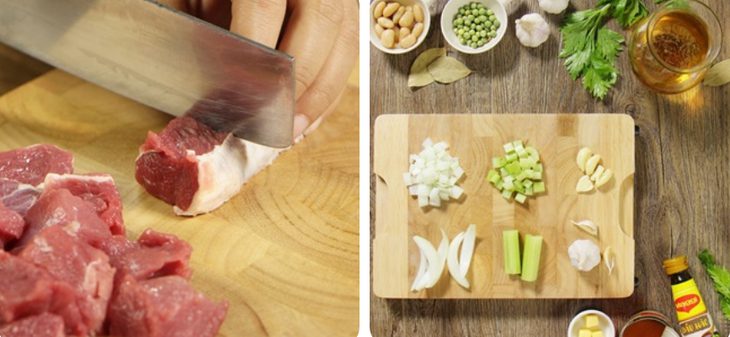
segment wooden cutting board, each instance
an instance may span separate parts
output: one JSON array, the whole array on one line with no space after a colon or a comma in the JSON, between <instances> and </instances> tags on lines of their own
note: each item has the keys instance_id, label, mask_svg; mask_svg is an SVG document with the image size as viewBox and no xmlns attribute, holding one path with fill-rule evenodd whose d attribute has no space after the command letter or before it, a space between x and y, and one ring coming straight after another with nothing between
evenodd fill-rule
<instances>
[{"instance_id":1,"label":"wooden cutting board","mask_svg":"<svg viewBox=\"0 0 730 337\"><path fill-rule=\"evenodd\" d=\"M259 336L354 336L358 330L358 95L356 74L349 82L347 90L336 112L315 132L246 184L238 195L214 213L193 218L175 217L170 206L147 194L134 180L134 161L148 130L160 130L172 118L60 71L53 71L0 97L0 151L43 142L56 144L74 152L76 172L106 172L113 175L124 201L124 215L129 237L136 237L146 228L172 233L190 242L194 249L191 261L194 286L215 300L227 300L231 306L219 335L224 337Z\"/></svg>"},{"instance_id":2,"label":"wooden cutting board","mask_svg":"<svg viewBox=\"0 0 730 337\"><path fill-rule=\"evenodd\" d=\"M632 295L634 280L633 200L634 152L634 122L627 115L570 114L558 115L503 114L499 115L382 115L376 120L374 139L374 171L376 175L376 207L373 249L373 289L376 296L388 298L620 298ZM417 205L417 200L409 196L402 176L409 168L409 154L421 152L423 139L449 142L451 155L457 157L466 173L460 184L465 190L465 197L458 201L451 201L441 208L424 210ZM426 238L436 246L441 239L440 229L445 229L450 239L473 223L477 225L477 241L474 258L467 278L473 286L471 290L462 289L449 275L444 275L434 288L417 293L409 291L419 263L420 253L411 238L414 234ZM485 178L493 156L504 156L502 144L519 139L538 149L543 162L547 193L531 199L524 205L508 202ZM540 234L544 239L538 282L528 284L503 272L502 230L517 229L523 234ZM603 164L615 172L615 178L599 191L578 195L574 190L581 173L575 162L576 153L582 146L588 146L603 157ZM616 252L616 267L611 275L603 264L589 272L579 272L571 266L567 252L568 247L575 239L595 239L602 251L609 246ZM599 237L593 238L570 224L570 220L590 219L600 226Z\"/></svg>"}]
</instances>

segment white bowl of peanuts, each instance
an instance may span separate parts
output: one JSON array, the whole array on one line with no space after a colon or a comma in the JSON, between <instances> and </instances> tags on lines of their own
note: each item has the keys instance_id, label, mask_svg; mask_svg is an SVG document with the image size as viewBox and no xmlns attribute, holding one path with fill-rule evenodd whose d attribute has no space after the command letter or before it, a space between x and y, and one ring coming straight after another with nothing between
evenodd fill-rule
<instances>
[{"instance_id":1,"label":"white bowl of peanuts","mask_svg":"<svg viewBox=\"0 0 730 337\"><path fill-rule=\"evenodd\" d=\"M375 47L384 52L390 54L401 54L409 52L419 46L425 39L429 31L431 18L428 7L423 0L376 0L371 3L370 10L371 32L371 42Z\"/></svg>"}]
</instances>

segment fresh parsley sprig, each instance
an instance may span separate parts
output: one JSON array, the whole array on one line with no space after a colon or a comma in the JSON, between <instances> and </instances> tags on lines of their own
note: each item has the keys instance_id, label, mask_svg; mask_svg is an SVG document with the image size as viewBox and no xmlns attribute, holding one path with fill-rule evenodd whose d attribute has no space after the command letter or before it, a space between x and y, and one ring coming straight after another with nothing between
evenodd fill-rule
<instances>
[{"instance_id":1,"label":"fresh parsley sprig","mask_svg":"<svg viewBox=\"0 0 730 337\"><path fill-rule=\"evenodd\" d=\"M709 252L709 251L705 249L698 256L701 262L714 284L715 289L720 296L720 302L721 310L726 319L730 320L730 272L724 268L716 264L715 259Z\"/></svg>"},{"instance_id":2,"label":"fresh parsley sprig","mask_svg":"<svg viewBox=\"0 0 730 337\"><path fill-rule=\"evenodd\" d=\"M608 19L615 18L625 29L647 16L649 12L641 0L599 0L597 7L569 14L565 19L560 29L563 43L560 57L565 59L565 65L570 75L574 80L581 77L584 88L590 92L592 96L602 100L616 83L619 74L615 65L618 54L623 48L624 39L622 35L604 26Z\"/></svg>"}]
</instances>

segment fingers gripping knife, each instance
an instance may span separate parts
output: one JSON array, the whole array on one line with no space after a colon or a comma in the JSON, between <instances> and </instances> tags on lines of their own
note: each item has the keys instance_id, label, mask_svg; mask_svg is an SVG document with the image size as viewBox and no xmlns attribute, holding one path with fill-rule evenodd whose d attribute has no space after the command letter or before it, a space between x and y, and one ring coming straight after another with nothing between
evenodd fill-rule
<instances>
[{"instance_id":1,"label":"fingers gripping knife","mask_svg":"<svg viewBox=\"0 0 730 337\"><path fill-rule=\"evenodd\" d=\"M147 0L0 0L0 41L73 74L137 101L176 116L188 114L218 131L231 132L238 137L270 147L283 148L291 145L294 108L294 61L292 57L185 14Z\"/></svg>"}]
</instances>

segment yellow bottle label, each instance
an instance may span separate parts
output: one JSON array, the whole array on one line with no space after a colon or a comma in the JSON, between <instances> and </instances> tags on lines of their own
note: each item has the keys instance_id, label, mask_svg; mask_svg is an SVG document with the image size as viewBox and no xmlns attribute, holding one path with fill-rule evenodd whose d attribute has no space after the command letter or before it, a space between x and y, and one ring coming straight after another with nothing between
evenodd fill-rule
<instances>
[{"instance_id":1,"label":"yellow bottle label","mask_svg":"<svg viewBox=\"0 0 730 337\"><path fill-rule=\"evenodd\" d=\"M689 280L672 286L672 289L675 307L680 325L680 333L686 337L696 337L705 336L715 332L714 325L701 296L694 280Z\"/></svg>"}]
</instances>

